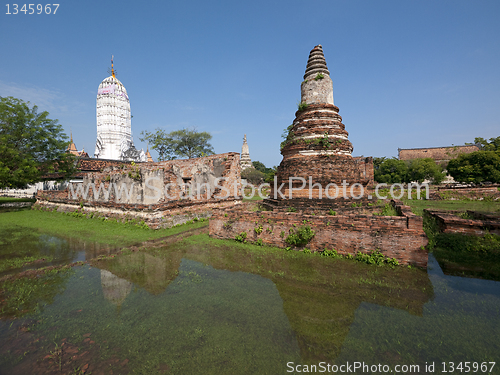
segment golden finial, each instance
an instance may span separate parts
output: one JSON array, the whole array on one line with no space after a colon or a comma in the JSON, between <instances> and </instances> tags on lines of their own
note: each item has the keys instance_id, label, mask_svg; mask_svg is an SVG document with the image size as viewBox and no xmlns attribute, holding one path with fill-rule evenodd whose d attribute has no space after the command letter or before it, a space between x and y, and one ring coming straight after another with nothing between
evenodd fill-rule
<instances>
[{"instance_id":1,"label":"golden finial","mask_svg":"<svg viewBox=\"0 0 500 375\"><path fill-rule=\"evenodd\" d=\"M117 78L115 76L115 74L113 66L113 60L114 56L112 55L111 63L112 65L112 70L111 68L113 78Z\"/></svg>"}]
</instances>

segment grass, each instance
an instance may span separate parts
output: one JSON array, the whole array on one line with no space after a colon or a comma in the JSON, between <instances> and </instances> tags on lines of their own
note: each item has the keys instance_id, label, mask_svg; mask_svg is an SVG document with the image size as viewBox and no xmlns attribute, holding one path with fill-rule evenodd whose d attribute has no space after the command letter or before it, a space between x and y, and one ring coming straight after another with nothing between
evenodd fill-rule
<instances>
[{"instance_id":1,"label":"grass","mask_svg":"<svg viewBox=\"0 0 500 375\"><path fill-rule=\"evenodd\" d=\"M29 198L23 198L5 197L0 197L0 205L1 203L20 202L35 202L36 200L37 199Z\"/></svg>"},{"instance_id":2,"label":"grass","mask_svg":"<svg viewBox=\"0 0 500 375\"><path fill-rule=\"evenodd\" d=\"M500 201L489 201L467 200L422 200L410 199L412 200L405 199L404 203L410 206L415 214L422 216L424 208L439 210L449 210L464 211L470 210L475 211L495 213L500 213Z\"/></svg>"},{"instance_id":3,"label":"grass","mask_svg":"<svg viewBox=\"0 0 500 375\"><path fill-rule=\"evenodd\" d=\"M373 213L375 214L373 215L386 216L399 216L396 210L392 205L391 203L386 203L380 212Z\"/></svg>"},{"instance_id":4,"label":"grass","mask_svg":"<svg viewBox=\"0 0 500 375\"><path fill-rule=\"evenodd\" d=\"M424 229L429 239L428 249L433 253L445 274L460 276L466 276L486 279L500 281L500 236L491 234L486 234L482 236L474 236L457 233L441 233L434 218L429 215L424 215Z\"/></svg>"},{"instance_id":5,"label":"grass","mask_svg":"<svg viewBox=\"0 0 500 375\"><path fill-rule=\"evenodd\" d=\"M149 240L168 236L183 232L187 230L203 227L208 225L208 221L201 221L166 229L150 230L134 225L118 222L115 220L107 220L91 219L83 217L74 217L62 213L33 210L20 210L20 211L0 213L0 227L3 230L21 227L28 229L58 236L83 238L88 241L115 246L128 246Z\"/></svg>"},{"instance_id":6,"label":"grass","mask_svg":"<svg viewBox=\"0 0 500 375\"><path fill-rule=\"evenodd\" d=\"M53 260L52 256L41 255L39 256L26 256L17 258L9 259L2 259L2 262L0 264L0 273L9 269L20 268L26 265L41 260L45 262L49 262Z\"/></svg>"}]
</instances>

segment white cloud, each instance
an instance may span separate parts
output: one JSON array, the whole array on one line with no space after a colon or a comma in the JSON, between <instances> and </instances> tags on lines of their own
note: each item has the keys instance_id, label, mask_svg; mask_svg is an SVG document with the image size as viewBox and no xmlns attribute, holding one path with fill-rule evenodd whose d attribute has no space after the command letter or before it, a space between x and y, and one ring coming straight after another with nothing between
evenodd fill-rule
<instances>
[{"instance_id":1,"label":"white cloud","mask_svg":"<svg viewBox=\"0 0 500 375\"><path fill-rule=\"evenodd\" d=\"M50 90L34 86L25 86L10 82L10 83L0 81L0 96L4 97L11 96L31 103L31 105L38 105L39 110L62 114L71 112L73 114L82 112L85 105L76 101L69 101L63 93L56 90Z\"/></svg>"}]
</instances>

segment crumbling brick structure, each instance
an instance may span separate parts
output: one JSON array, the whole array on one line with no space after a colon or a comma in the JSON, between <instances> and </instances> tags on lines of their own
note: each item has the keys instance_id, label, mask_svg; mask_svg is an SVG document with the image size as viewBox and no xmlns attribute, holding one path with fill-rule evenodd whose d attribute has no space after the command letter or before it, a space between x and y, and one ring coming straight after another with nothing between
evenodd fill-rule
<instances>
[{"instance_id":1,"label":"crumbling brick structure","mask_svg":"<svg viewBox=\"0 0 500 375\"><path fill-rule=\"evenodd\" d=\"M339 254L345 255L350 254L354 256L359 252L366 253L377 250L387 257L396 259L401 264L409 264L425 268L427 264L427 251L423 248L427 245L428 240L422 228L422 217L413 214L408 206L404 206L399 202L393 201L393 205L401 216L387 216L367 215L352 213L341 213L334 216L307 215L302 213L284 212L242 212L237 208L215 211L210 220L210 233L213 238L233 239L244 232L248 241L253 242L258 242L283 248L291 246L286 240L288 235L302 226L307 225L315 232L314 237L305 246L312 251L337 250Z\"/></svg>"},{"instance_id":2,"label":"crumbling brick structure","mask_svg":"<svg viewBox=\"0 0 500 375\"><path fill-rule=\"evenodd\" d=\"M85 161L82 166L86 169L81 182L70 183L66 189L61 191L38 191L37 196L37 204L44 206L60 206L61 210L71 210L71 206L82 207L86 210L104 212L115 215L121 212L125 215L137 216L153 223L154 227L178 224L183 220L160 220L161 218L186 210L208 211L217 207L227 207L241 202L240 162L238 153L226 153L201 158L167 161L152 163L132 163L91 159ZM210 213L204 212L200 217L208 217ZM186 215L186 221L192 218L192 215Z\"/></svg>"},{"instance_id":3,"label":"crumbling brick structure","mask_svg":"<svg viewBox=\"0 0 500 375\"><path fill-rule=\"evenodd\" d=\"M235 238L244 232L250 241L288 248L286 237L299 226L309 225L315 232L314 237L306 246L313 251L335 248L341 254L369 253L378 250L388 257L395 258L402 264L414 264L424 268L427 264L427 238L423 230L422 219L411 212L410 208L394 202L398 216L374 216L371 189L373 182L373 158L353 158L351 154L353 149L338 109L333 102L333 87L323 54L322 48L319 44L311 51L301 87L301 103L286 139L281 146L282 160L268 199L262 203L273 212L244 212L234 209L214 213L210 221L210 236L217 238ZM299 212L284 212L287 206ZM353 207L363 209L363 213L352 211ZM332 215L325 215L327 210Z\"/></svg>"},{"instance_id":4,"label":"crumbling brick structure","mask_svg":"<svg viewBox=\"0 0 500 375\"><path fill-rule=\"evenodd\" d=\"M458 233L468 235L482 236L488 233L500 235L500 215L482 213L468 210L467 212L471 219L466 219L462 218L457 215L460 211L444 211L425 209L424 211L429 215L435 218L437 222L440 231L444 233Z\"/></svg>"},{"instance_id":5,"label":"crumbling brick structure","mask_svg":"<svg viewBox=\"0 0 500 375\"><path fill-rule=\"evenodd\" d=\"M447 163L452 159L456 158L461 154L466 154L481 150L477 145L465 145L463 146L458 146L438 147L426 148L398 149L398 156L399 160L411 160L419 158L431 158L437 163L446 167Z\"/></svg>"},{"instance_id":6,"label":"crumbling brick structure","mask_svg":"<svg viewBox=\"0 0 500 375\"><path fill-rule=\"evenodd\" d=\"M267 204L277 206L281 205L294 206L297 198L306 198L316 200L329 206L335 205L336 198L333 183L339 186L345 181L353 189L348 192L357 198L373 184L373 161L371 157L353 158L351 154L353 149L341 117L338 113L340 109L333 103L333 86L323 53L322 46L318 44L310 53L303 81L301 85L301 103L286 139L282 144L281 151L283 158L277 170L277 184L271 188L270 199L266 201ZM303 185L304 180L313 187L311 193L306 189L299 190ZM329 186L329 193L325 200L324 190ZM277 191L283 183L283 188Z\"/></svg>"}]
</instances>

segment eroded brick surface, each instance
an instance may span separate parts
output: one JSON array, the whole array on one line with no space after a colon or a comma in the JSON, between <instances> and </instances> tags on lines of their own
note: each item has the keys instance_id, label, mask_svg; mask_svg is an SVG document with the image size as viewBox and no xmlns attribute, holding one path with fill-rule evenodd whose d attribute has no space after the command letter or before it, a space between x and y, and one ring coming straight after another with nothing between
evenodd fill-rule
<instances>
[{"instance_id":1,"label":"eroded brick surface","mask_svg":"<svg viewBox=\"0 0 500 375\"><path fill-rule=\"evenodd\" d=\"M315 236L306 246L309 250L320 251L333 248L341 254L351 254L355 256L357 252L368 253L377 250L388 257L397 259L401 264L410 264L422 267L427 267L427 250L423 249L429 242L422 228L422 218L412 214L410 208L395 201L396 209L404 216L382 216L340 213L334 216L308 215L301 213L270 211L254 212L242 211L237 209L215 210L210 221L210 236L215 238L234 239L243 232L247 232L247 241L256 243L260 238L263 243L283 248L291 246L285 241L288 235L302 226L309 225L315 232Z\"/></svg>"},{"instance_id":2,"label":"eroded brick surface","mask_svg":"<svg viewBox=\"0 0 500 375\"><path fill-rule=\"evenodd\" d=\"M457 211L441 211L426 209L424 211L436 219L441 232L446 233L459 233L469 235L481 236L487 233L490 233L500 235L500 216L484 214L472 211L466 211L475 219L463 219L456 215Z\"/></svg>"},{"instance_id":3,"label":"eroded brick surface","mask_svg":"<svg viewBox=\"0 0 500 375\"><path fill-rule=\"evenodd\" d=\"M230 206L241 202L241 191L239 157L239 153L226 153L201 158L136 164L92 159L85 162L82 183L74 183L63 191L38 191L36 196L39 207L69 211L82 210L86 212L97 212L108 217L128 216L140 219L154 227L171 226L196 217L210 217L210 209Z\"/></svg>"}]
</instances>

